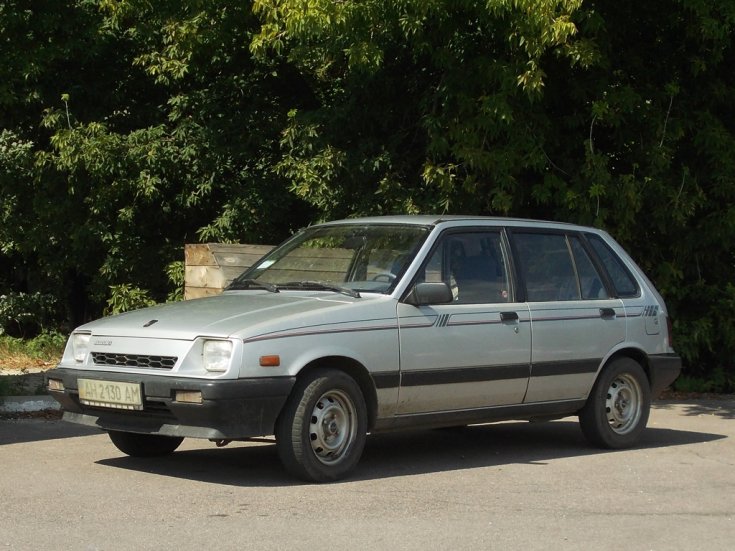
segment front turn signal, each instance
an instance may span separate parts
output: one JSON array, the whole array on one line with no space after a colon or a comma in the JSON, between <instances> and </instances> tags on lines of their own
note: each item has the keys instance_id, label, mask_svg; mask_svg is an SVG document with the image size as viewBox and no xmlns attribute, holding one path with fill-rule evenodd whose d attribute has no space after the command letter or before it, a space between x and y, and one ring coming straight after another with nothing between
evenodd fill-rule
<instances>
[{"instance_id":1,"label":"front turn signal","mask_svg":"<svg viewBox=\"0 0 735 551\"><path fill-rule=\"evenodd\" d=\"M266 355L259 358L259 362L260 366L265 367L276 367L280 366L280 355Z\"/></svg>"}]
</instances>

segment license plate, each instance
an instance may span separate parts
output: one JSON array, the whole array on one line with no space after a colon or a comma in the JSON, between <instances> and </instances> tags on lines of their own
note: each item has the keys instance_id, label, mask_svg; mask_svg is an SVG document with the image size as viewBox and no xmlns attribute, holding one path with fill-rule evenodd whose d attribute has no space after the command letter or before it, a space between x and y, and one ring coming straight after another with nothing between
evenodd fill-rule
<instances>
[{"instance_id":1,"label":"license plate","mask_svg":"<svg viewBox=\"0 0 735 551\"><path fill-rule=\"evenodd\" d=\"M100 380L78 379L79 397L82 404L99 407L118 409L135 410L139 410L143 409L141 385L137 383L130 383Z\"/></svg>"}]
</instances>

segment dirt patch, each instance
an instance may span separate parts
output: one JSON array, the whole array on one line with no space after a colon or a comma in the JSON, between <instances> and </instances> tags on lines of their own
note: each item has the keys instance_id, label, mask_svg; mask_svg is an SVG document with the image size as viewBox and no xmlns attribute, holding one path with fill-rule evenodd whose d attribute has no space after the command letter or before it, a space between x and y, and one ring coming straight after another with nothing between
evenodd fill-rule
<instances>
[{"instance_id":1,"label":"dirt patch","mask_svg":"<svg viewBox=\"0 0 735 551\"><path fill-rule=\"evenodd\" d=\"M0 359L0 374L15 374L42 371L46 371L53 368L59 362L25 357L18 356L20 357L8 357Z\"/></svg>"}]
</instances>

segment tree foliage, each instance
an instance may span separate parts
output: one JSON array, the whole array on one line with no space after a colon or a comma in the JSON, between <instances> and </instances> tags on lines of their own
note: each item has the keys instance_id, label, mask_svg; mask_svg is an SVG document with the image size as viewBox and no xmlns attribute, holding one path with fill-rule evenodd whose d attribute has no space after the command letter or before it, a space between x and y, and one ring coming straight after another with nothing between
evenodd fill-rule
<instances>
[{"instance_id":1,"label":"tree foliage","mask_svg":"<svg viewBox=\"0 0 735 551\"><path fill-rule=\"evenodd\" d=\"M476 211L508 214L514 207L514 189L524 170L540 170L548 163L538 143L540 106L546 75L543 67L546 57L557 57L572 65L589 65L595 54L585 39L576 39L577 29L571 18L580 2L567 0L521 1L466 1L382 0L334 2L327 0L304 3L297 0L272 2L254 2L264 22L251 47L259 57L278 51L309 78L317 104L291 113L281 142L286 154L275 168L292 182L292 190L330 217L366 212Z\"/></svg>"},{"instance_id":2,"label":"tree foliage","mask_svg":"<svg viewBox=\"0 0 735 551\"><path fill-rule=\"evenodd\" d=\"M185 241L272 241L281 239L306 219L306 209L287 191L285 180L269 169L277 160L279 132L294 94L287 79L278 78L279 64L254 60L249 53L249 39L259 25L248 7L240 2L167 2L66 0L58 3L14 0L0 8L0 28L4 37L0 81L0 125L0 249L4 258L0 277L22 290L40 290L58 295L68 304L73 323L99 313L113 289L129 284L149 290L155 298L165 298L168 284L165 266L181 258Z\"/></svg>"},{"instance_id":3,"label":"tree foliage","mask_svg":"<svg viewBox=\"0 0 735 551\"><path fill-rule=\"evenodd\" d=\"M733 384L735 284L733 188L735 176L734 48L735 4L727 0L674 0L639 3L599 0L300 0L206 1L78 0L7 0L0 9L0 284L14 292L51 293L68 306L75 321L101 312L104 305L137 297L164 299L184 241L275 241L307 221L363 214L443 212L551 218L604 226L632 252L666 297L675 321L676 344L695 374L718 370L725 386Z\"/></svg>"}]
</instances>

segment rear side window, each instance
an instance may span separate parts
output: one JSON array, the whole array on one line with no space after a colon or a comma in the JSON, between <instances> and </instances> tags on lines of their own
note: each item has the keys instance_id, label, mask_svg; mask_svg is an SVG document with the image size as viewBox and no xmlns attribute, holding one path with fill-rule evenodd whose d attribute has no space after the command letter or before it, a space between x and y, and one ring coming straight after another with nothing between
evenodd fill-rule
<instances>
[{"instance_id":1,"label":"rear side window","mask_svg":"<svg viewBox=\"0 0 735 551\"><path fill-rule=\"evenodd\" d=\"M528 301L559 301L604 299L608 297L603 280L578 237L574 235L513 232L513 237L520 264L521 274L525 282Z\"/></svg>"},{"instance_id":2,"label":"rear side window","mask_svg":"<svg viewBox=\"0 0 735 551\"><path fill-rule=\"evenodd\" d=\"M623 263L604 241L599 236L588 234L587 237L589 242L602 263L605 267L619 297L633 297L639 295L639 289L635 280Z\"/></svg>"},{"instance_id":3,"label":"rear side window","mask_svg":"<svg viewBox=\"0 0 735 551\"><path fill-rule=\"evenodd\" d=\"M532 302L539 301L552 301L579 300L581 296L580 288L576 275L573 260L567 242L566 236L562 234L520 233L514 233L513 237L520 262L520 270L526 285L527 300Z\"/></svg>"}]
</instances>

